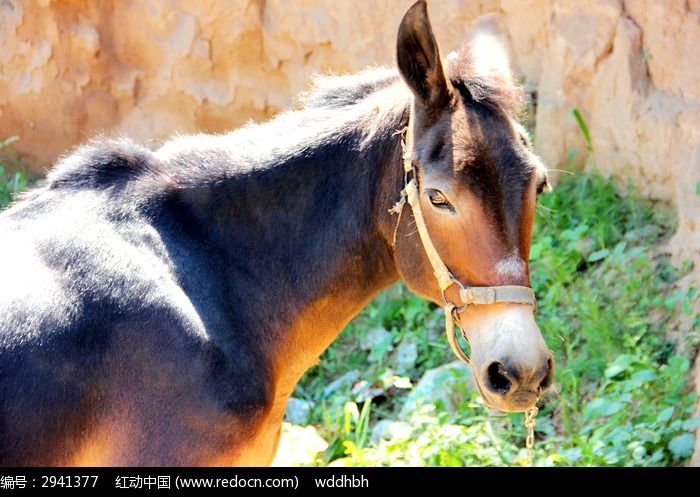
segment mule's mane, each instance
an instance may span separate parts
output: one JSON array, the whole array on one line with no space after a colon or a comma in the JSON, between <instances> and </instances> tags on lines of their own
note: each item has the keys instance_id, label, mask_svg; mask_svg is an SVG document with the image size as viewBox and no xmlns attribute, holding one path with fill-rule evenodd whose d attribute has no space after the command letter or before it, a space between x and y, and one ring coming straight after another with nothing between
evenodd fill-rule
<instances>
[{"instance_id":1,"label":"mule's mane","mask_svg":"<svg viewBox=\"0 0 700 497\"><path fill-rule=\"evenodd\" d=\"M392 68L376 67L355 74L345 75L317 75L313 80L311 88L301 95L299 99L306 108L338 108L357 104L376 91L395 84L399 79L398 72Z\"/></svg>"},{"instance_id":2,"label":"mule's mane","mask_svg":"<svg viewBox=\"0 0 700 497\"><path fill-rule=\"evenodd\" d=\"M461 51L451 53L446 61L446 70L451 81L455 86L463 85L470 93L471 99L475 102L491 108L498 108L513 116L519 115L524 106L525 97L521 87L513 82L510 77L498 75L489 75L479 74L468 46L465 46ZM349 75L320 75L314 78L311 88L300 96L299 100L304 104L304 108L340 108L362 102L368 95L397 83L401 78L394 68L377 67Z\"/></svg>"},{"instance_id":3,"label":"mule's mane","mask_svg":"<svg viewBox=\"0 0 700 497\"><path fill-rule=\"evenodd\" d=\"M201 134L177 136L167 142L158 150L152 151L127 138L95 138L60 159L47 176L46 187L53 189L108 189L118 191L135 184L148 184L148 190L155 194L157 189L178 186L185 188L201 186L238 177L250 181L249 174L282 167L296 157L310 154L313 149L337 150L339 155L350 147L358 147L382 128L391 128L391 133L400 127L409 104L409 90L400 81L397 70L375 68L351 75L316 77L310 90L300 96L301 108L286 111L264 123L251 123L225 134Z\"/></svg>"}]
</instances>

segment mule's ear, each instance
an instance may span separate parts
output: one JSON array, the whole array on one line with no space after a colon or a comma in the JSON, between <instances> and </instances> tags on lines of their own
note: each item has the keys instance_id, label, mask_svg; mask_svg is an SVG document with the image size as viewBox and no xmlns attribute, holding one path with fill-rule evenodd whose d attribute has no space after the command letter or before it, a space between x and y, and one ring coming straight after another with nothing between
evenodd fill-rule
<instances>
[{"instance_id":1,"label":"mule's ear","mask_svg":"<svg viewBox=\"0 0 700 497\"><path fill-rule=\"evenodd\" d=\"M397 60L400 73L416 97L416 101L429 115L433 115L446 107L450 99L450 93L441 60L438 46L428 17L427 6L425 0L420 0L408 9L401 22L398 33L397 44Z\"/></svg>"}]
</instances>

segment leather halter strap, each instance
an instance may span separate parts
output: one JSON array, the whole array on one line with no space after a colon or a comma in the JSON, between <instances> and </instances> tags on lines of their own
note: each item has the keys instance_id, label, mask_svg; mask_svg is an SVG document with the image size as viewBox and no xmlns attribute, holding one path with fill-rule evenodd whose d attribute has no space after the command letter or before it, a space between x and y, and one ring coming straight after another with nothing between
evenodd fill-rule
<instances>
[{"instance_id":1,"label":"leather halter strap","mask_svg":"<svg viewBox=\"0 0 700 497\"><path fill-rule=\"evenodd\" d=\"M534 291L530 287L514 285L476 287L463 285L449 270L437 251L428 231L419 201L419 191L415 162L412 157L412 128L410 125L399 132L406 137L402 139L404 180L404 188L401 192L401 198L391 211L399 215L394 236L395 238L403 208L406 202L411 206L416 226L424 249L432 267L445 302L446 331L448 343L456 356L465 363L471 364L470 359L460 346L455 333L455 322L459 328L464 339L469 342L467 335L459 324L459 315L468 305L488 305L496 303L503 303L531 305L536 312L537 303ZM453 285L459 286L460 308L446 298L446 290Z\"/></svg>"}]
</instances>

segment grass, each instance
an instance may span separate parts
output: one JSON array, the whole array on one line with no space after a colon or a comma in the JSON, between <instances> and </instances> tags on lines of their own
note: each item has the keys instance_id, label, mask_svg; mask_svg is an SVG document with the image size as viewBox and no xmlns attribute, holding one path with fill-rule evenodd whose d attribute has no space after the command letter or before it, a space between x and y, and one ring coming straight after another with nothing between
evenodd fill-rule
<instances>
[{"instance_id":1,"label":"grass","mask_svg":"<svg viewBox=\"0 0 700 497\"><path fill-rule=\"evenodd\" d=\"M23 165L19 156L11 145L20 138L15 135L0 141L0 209L5 208L10 202L14 196L27 188L28 184L28 180L25 166Z\"/></svg>"},{"instance_id":2,"label":"grass","mask_svg":"<svg viewBox=\"0 0 700 497\"><path fill-rule=\"evenodd\" d=\"M675 269L660 249L673 231L674 216L665 208L637 199L631 189L621 196L613 183L597 174L579 174L565 180L539 203L531 255L532 282L540 304L537 320L557 361L556 390L541 401L537 421L535 461L538 465L600 465L639 466L680 465L692 454L699 418L692 418L696 400L687 383L692 347L680 354L667 331L678 324L678 315L691 314L697 290L680 291L674 283L692 268ZM461 370L445 370L431 392L416 401L415 385L427 370L454 360L444 338L441 310L411 294L406 288L397 284L378 297L346 330L302 380L294 394L312 404L309 421L331 445L317 460L315 464L376 465L520 465L525 461L523 415L489 413ZM684 331L686 336L698 335L698 316Z\"/></svg>"}]
</instances>

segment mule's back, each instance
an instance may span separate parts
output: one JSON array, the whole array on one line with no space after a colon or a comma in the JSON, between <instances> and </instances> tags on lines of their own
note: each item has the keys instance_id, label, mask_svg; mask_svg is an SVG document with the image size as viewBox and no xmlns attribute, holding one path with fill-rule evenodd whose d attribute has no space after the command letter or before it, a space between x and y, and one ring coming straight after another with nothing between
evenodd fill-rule
<instances>
[{"instance_id":1,"label":"mule's back","mask_svg":"<svg viewBox=\"0 0 700 497\"><path fill-rule=\"evenodd\" d=\"M126 294L126 290L146 291L138 282L121 281L126 265L130 265L130 275L145 275L144 267L154 267L157 240L147 221L136 209L128 191L131 176L144 167L146 156L142 154L129 157L126 148L117 151L111 143L102 150L95 144L80 150L59 163L49 176L45 186L32 192L0 215L0 258L8 263L9 272L4 277L5 284L0 288L0 307L2 314L0 342L4 347L24 343L43 334L59 334L62 328L76 329L76 325L92 307L85 304L103 301L117 307L133 298ZM97 315L89 318L94 323Z\"/></svg>"},{"instance_id":2,"label":"mule's back","mask_svg":"<svg viewBox=\"0 0 700 497\"><path fill-rule=\"evenodd\" d=\"M207 360L198 361L206 347L205 327L175 275L163 233L156 229L135 196L137 182L151 171L151 156L127 143L106 142L103 147L96 143L67 158L50 174L45 185L0 214L0 260L4 261L0 304L0 464L79 464L86 446L111 446L109 456L90 460L97 464L154 463L160 462L183 463L170 457L184 457L186 452L157 447L120 446L118 432L132 430L145 438L154 430L167 431L170 409L189 410L174 400L184 388L204 390L196 401L207 406L206 384L198 381L209 376ZM160 410L159 416L152 412L153 426L141 426L146 411ZM177 369L189 367L193 374L178 381ZM111 440L94 441L105 437L108 432ZM172 441L183 438L173 432Z\"/></svg>"}]
</instances>

